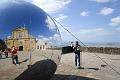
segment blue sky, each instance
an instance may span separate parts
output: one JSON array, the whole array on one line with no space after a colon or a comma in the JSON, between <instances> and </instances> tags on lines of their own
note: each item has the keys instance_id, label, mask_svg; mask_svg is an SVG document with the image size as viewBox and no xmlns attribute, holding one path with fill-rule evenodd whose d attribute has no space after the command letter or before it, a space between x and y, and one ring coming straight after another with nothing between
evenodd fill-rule
<instances>
[{"instance_id":1,"label":"blue sky","mask_svg":"<svg viewBox=\"0 0 120 80\"><path fill-rule=\"evenodd\" d=\"M120 5L120 0L31 0L30 2L42 8L43 9L58 21L62 23L61 24L65 25L68 30L69 30L75 35L82 41L89 42L120 42L120 35L119 37L120 31L120 8L119 3ZM68 41L74 41L75 39L73 37L60 27L59 27L62 37L63 40Z\"/></svg>"},{"instance_id":2,"label":"blue sky","mask_svg":"<svg viewBox=\"0 0 120 80\"><path fill-rule=\"evenodd\" d=\"M70 31L82 41L85 42L120 42L120 35L119 37L120 31L120 8L119 3L120 5L120 0L29 0L25 0L41 8L45 11L62 24ZM63 41L77 41L72 36L61 27L58 24L58 26L60 30Z\"/></svg>"},{"instance_id":3,"label":"blue sky","mask_svg":"<svg viewBox=\"0 0 120 80\"><path fill-rule=\"evenodd\" d=\"M65 25L68 30L69 30L75 35L82 41L89 42L120 42L120 35L119 37L120 29L120 7L119 9L120 0L31 0L32 3L40 7L48 13L58 21L62 23L61 24ZM59 27L62 37L63 40L68 41L74 41L75 39L73 37L60 27Z\"/></svg>"}]
</instances>

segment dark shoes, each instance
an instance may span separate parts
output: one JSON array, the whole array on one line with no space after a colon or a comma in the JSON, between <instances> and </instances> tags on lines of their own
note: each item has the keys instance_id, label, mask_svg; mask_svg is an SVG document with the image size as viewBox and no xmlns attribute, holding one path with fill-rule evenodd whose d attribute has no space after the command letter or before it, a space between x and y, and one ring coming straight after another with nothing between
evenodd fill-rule
<instances>
[{"instance_id":1,"label":"dark shoes","mask_svg":"<svg viewBox=\"0 0 120 80\"><path fill-rule=\"evenodd\" d=\"M78 66L79 67L75 67L78 69L84 69L84 67Z\"/></svg>"}]
</instances>

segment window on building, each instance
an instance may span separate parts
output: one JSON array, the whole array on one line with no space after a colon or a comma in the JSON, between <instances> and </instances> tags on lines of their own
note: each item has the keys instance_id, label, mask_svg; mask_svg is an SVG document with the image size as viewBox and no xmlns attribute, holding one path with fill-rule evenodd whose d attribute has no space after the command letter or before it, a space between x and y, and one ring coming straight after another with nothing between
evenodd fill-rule
<instances>
[{"instance_id":1,"label":"window on building","mask_svg":"<svg viewBox=\"0 0 120 80\"><path fill-rule=\"evenodd\" d=\"M41 51L42 47L40 44L40 49Z\"/></svg>"},{"instance_id":2,"label":"window on building","mask_svg":"<svg viewBox=\"0 0 120 80\"><path fill-rule=\"evenodd\" d=\"M37 46L37 49L39 49L39 46Z\"/></svg>"}]
</instances>

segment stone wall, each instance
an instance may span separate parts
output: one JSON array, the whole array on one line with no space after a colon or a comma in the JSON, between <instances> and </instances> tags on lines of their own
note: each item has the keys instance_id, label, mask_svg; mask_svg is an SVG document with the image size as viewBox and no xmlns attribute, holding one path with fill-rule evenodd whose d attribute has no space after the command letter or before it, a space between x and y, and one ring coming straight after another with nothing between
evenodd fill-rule
<instances>
[{"instance_id":1,"label":"stone wall","mask_svg":"<svg viewBox=\"0 0 120 80\"><path fill-rule=\"evenodd\" d=\"M91 47L85 48L87 47L81 47L82 52L89 52L94 53L98 53L111 54L119 54L120 56L120 48L116 48L108 47ZM70 46L65 46L67 47L62 47L62 52L63 54L73 52L73 51Z\"/></svg>"},{"instance_id":2,"label":"stone wall","mask_svg":"<svg viewBox=\"0 0 120 80\"><path fill-rule=\"evenodd\" d=\"M116 48L108 47L91 47L85 48L87 47L82 47L82 51L89 52L98 53L111 54L120 54L120 48Z\"/></svg>"}]
</instances>

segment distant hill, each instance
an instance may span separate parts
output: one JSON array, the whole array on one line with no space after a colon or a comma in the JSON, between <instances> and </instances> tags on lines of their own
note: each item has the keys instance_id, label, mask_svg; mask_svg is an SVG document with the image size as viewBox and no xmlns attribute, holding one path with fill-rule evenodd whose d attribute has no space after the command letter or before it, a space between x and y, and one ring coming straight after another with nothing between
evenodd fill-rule
<instances>
[{"instance_id":1,"label":"distant hill","mask_svg":"<svg viewBox=\"0 0 120 80\"><path fill-rule=\"evenodd\" d=\"M91 47L116 47L120 48L120 42L83 42L86 46ZM71 42L69 41L63 41L61 46L64 47L65 46L69 46ZM82 46L84 45L80 43Z\"/></svg>"}]
</instances>

